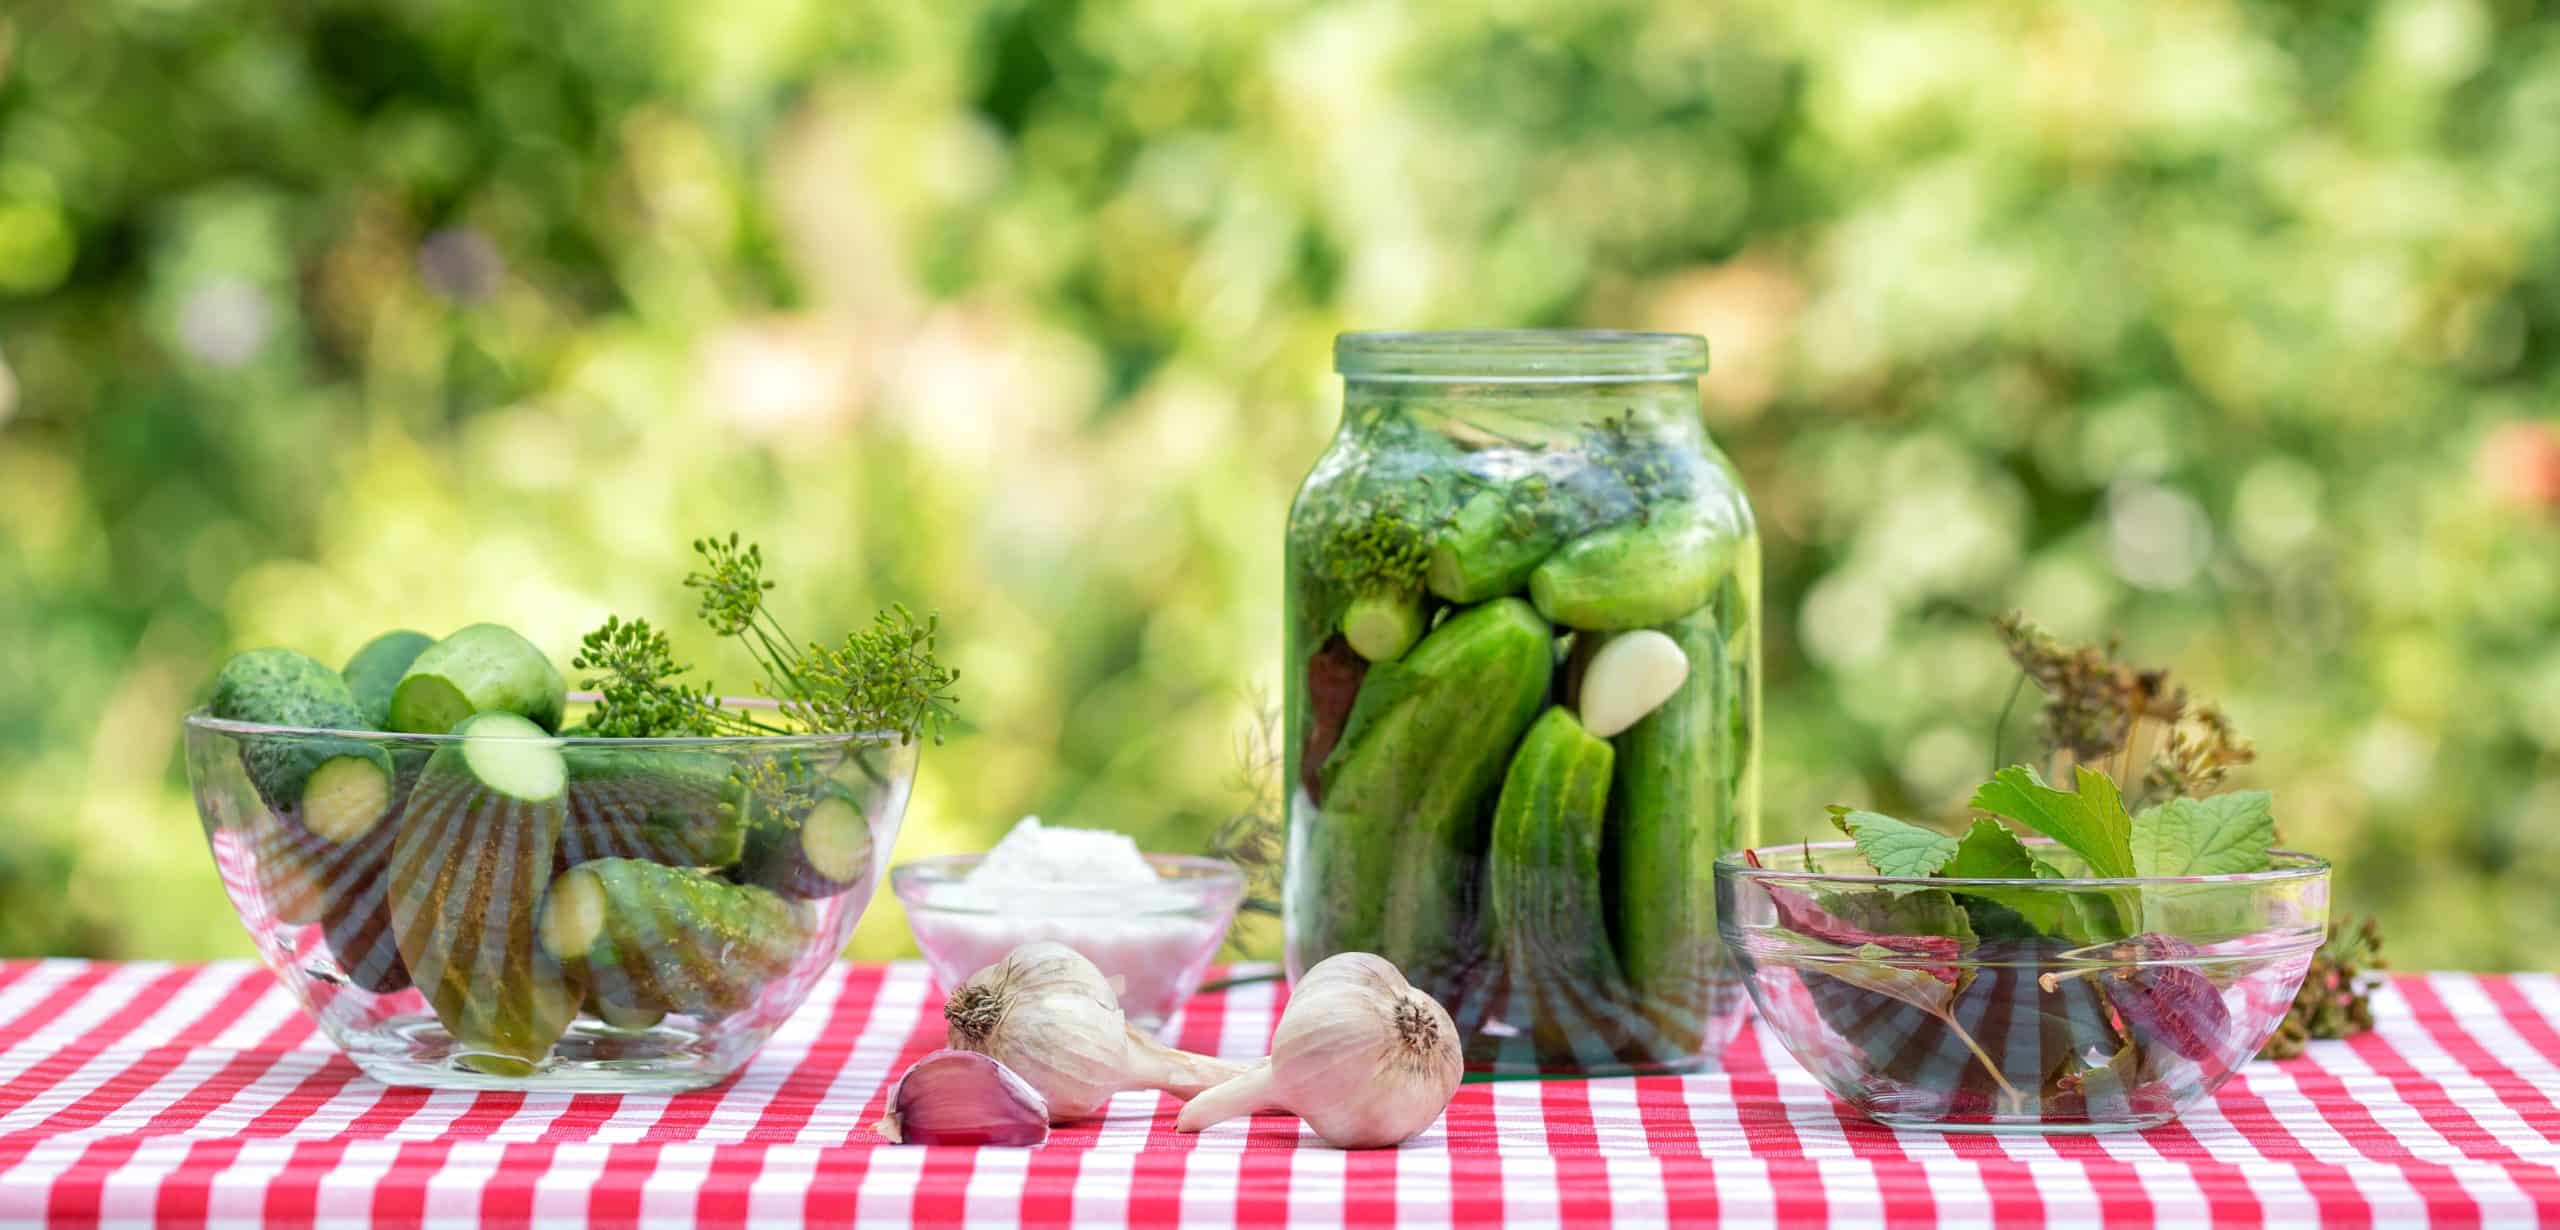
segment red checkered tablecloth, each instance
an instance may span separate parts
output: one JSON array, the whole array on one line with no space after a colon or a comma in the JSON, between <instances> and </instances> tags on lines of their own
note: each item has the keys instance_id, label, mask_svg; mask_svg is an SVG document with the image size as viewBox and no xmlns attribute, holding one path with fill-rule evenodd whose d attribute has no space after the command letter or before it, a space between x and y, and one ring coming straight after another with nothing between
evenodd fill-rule
<instances>
[{"instance_id":1,"label":"red checkered tablecloth","mask_svg":"<svg viewBox=\"0 0 2560 1230\"><path fill-rule=\"evenodd\" d=\"M329 1048L259 966L46 962L0 964L0 1221L142 1221L195 1225L755 1223L1307 1224L1910 1223L2560 1224L2560 980L2550 976L2403 976L2382 999L2380 1031L2283 1064L2258 1064L2182 1122L2141 1135L2042 1139L1885 1131L1846 1113L1756 1029L1746 1029L1717 1076L1467 1085L1442 1125L1400 1150L1348 1154L1321 1147L1285 1116L1178 1136L1170 1099L1123 1094L1105 1120L1062 1129L1041 1151L900 1148L872 1143L886 1078L939 1040L938 999L920 965L845 966L738 1079L715 1091L669 1097L433 1093L374 1085ZM1198 998L1179 1027L1183 1045L1237 1056L1259 1053L1278 999L1267 982Z\"/></svg>"}]
</instances>

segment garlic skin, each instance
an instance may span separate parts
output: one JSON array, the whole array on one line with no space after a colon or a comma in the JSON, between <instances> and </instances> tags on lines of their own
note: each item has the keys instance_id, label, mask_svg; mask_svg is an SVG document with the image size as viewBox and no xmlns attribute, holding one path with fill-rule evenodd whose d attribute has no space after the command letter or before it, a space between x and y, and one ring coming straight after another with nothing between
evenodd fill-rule
<instances>
[{"instance_id":1,"label":"garlic skin","mask_svg":"<svg viewBox=\"0 0 2560 1230\"><path fill-rule=\"evenodd\" d=\"M1130 1027L1109 982L1090 961L1064 945L1042 940L1016 949L1003 960L978 972L952 992L945 1005L947 1047L987 1055L1010 1069L1044 1098L1052 1123L1066 1123L1100 1114L1114 1094L1125 1090L1155 1089L1186 1099L1245 1071L1241 1065L1169 1048Z\"/></svg>"},{"instance_id":2,"label":"garlic skin","mask_svg":"<svg viewBox=\"0 0 2560 1230\"><path fill-rule=\"evenodd\" d=\"M1039 1092L993 1058L972 1052L944 1049L925 1055L902 1074L888 1096L889 1110L873 1131L895 1144L1035 1147L1045 1142L1049 1133L1049 1109Z\"/></svg>"},{"instance_id":3,"label":"garlic skin","mask_svg":"<svg viewBox=\"0 0 2560 1230\"><path fill-rule=\"evenodd\" d=\"M1438 1002L1412 986L1392 964L1370 953L1343 953L1316 964L1294 985L1274 1036L1273 1053L1265 1063L1192 1099L1179 1114L1177 1130L1194 1133L1229 1119L1275 1108L1299 1115L1325 1143L1346 1149L1394 1146L1419 1134L1439 1118L1462 1082L1463 1061L1453 1020Z\"/></svg>"}]
</instances>

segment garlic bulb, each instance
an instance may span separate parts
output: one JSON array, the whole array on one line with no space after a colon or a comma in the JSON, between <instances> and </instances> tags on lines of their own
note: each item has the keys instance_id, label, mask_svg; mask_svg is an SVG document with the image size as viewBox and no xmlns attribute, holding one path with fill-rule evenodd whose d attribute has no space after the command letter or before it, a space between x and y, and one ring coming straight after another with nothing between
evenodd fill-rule
<instances>
[{"instance_id":1,"label":"garlic bulb","mask_svg":"<svg viewBox=\"0 0 2560 1230\"><path fill-rule=\"evenodd\" d=\"M1044 941L1023 945L952 992L945 1006L948 1047L989 1055L1012 1070L1046 1099L1052 1122L1064 1123L1098 1114L1114 1094L1128 1089L1156 1089L1185 1099L1243 1072L1243 1066L1170 1048L1130 1028L1111 985L1091 962L1065 945Z\"/></svg>"},{"instance_id":2,"label":"garlic bulb","mask_svg":"<svg viewBox=\"0 0 2560 1230\"><path fill-rule=\"evenodd\" d=\"M890 1092L888 1113L873 1129L890 1142L925 1145L1038 1146L1049 1134L1049 1108L1037 1091L993 1058L972 1052L944 1049L925 1055L902 1074Z\"/></svg>"},{"instance_id":3,"label":"garlic bulb","mask_svg":"<svg viewBox=\"0 0 2560 1230\"><path fill-rule=\"evenodd\" d=\"M1271 1108L1296 1113L1326 1143L1345 1149L1393 1146L1422 1132L1443 1113L1462 1081L1463 1064L1454 1023L1439 1003L1410 985L1393 964L1368 953L1342 953L1318 963L1296 982L1275 1033L1272 1055L1265 1063L1192 1099L1179 1113L1178 1130L1195 1133L1222 1121Z\"/></svg>"}]
</instances>

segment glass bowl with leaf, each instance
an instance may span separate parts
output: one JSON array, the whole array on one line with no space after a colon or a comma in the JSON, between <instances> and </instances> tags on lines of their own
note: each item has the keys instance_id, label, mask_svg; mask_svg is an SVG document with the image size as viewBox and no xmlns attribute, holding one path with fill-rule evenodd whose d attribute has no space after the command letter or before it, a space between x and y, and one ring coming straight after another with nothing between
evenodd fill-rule
<instances>
[{"instance_id":1,"label":"glass bowl with leaf","mask_svg":"<svg viewBox=\"0 0 2560 1230\"><path fill-rule=\"evenodd\" d=\"M186 717L185 748L197 804L219 873L261 956L325 1034L370 1075L387 1083L436 1087L635 1092L699 1088L729 1077L801 1005L845 943L890 859L924 739L940 736L956 676L935 659L935 626L894 607L835 643L792 640L766 608L761 553L732 539L696 543L706 567L689 577L713 633L742 640L764 675L754 696L723 698L677 661L666 636L644 621L613 619L587 637L572 662L589 691L575 693L537 646L500 625L476 624L440 639L404 630L374 639L339 671L287 649L252 649L225 664L206 707Z\"/></svg>"},{"instance_id":2,"label":"glass bowl with leaf","mask_svg":"<svg viewBox=\"0 0 2560 1230\"><path fill-rule=\"evenodd\" d=\"M1719 924L1765 1025L1833 1094L1874 1119L1897 1125L1983 1131L2089 1132L2146 1128L2174 1119L2255 1056L2286 1019L2328 929L2329 864L2277 846L2273 799L2266 791L2223 789L2228 772L2252 758L2219 710L2191 706L2165 673L2119 666L2108 649L2065 650L2013 616L1999 625L2025 675L2045 691L2041 763L2001 767L1970 797L1968 820L1955 832L1844 806L1830 809L1846 840L1736 852L1716 864Z\"/></svg>"}]
</instances>

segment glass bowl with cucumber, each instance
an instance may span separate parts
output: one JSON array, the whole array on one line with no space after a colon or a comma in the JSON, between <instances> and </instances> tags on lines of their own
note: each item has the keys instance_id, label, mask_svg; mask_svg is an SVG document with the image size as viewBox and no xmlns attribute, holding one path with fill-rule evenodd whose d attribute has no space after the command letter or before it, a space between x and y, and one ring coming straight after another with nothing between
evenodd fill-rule
<instances>
[{"instance_id":1,"label":"glass bowl with cucumber","mask_svg":"<svg viewBox=\"0 0 2560 1230\"><path fill-rule=\"evenodd\" d=\"M890 859L917 766L920 730L937 728L952 675L932 662L931 631L900 612L836 645L771 640L754 648L767 669L768 696L728 701L682 678L663 635L643 623L608 622L573 660L594 692L570 693L563 673L528 639L498 624L474 624L440 639L405 630L373 639L338 670L288 648L251 649L224 664L204 707L184 717L188 773L217 870L261 957L326 1034L372 1077L398 1085L631 1092L700 1088L730 1076L810 994L858 921Z\"/></svg>"}]
</instances>

